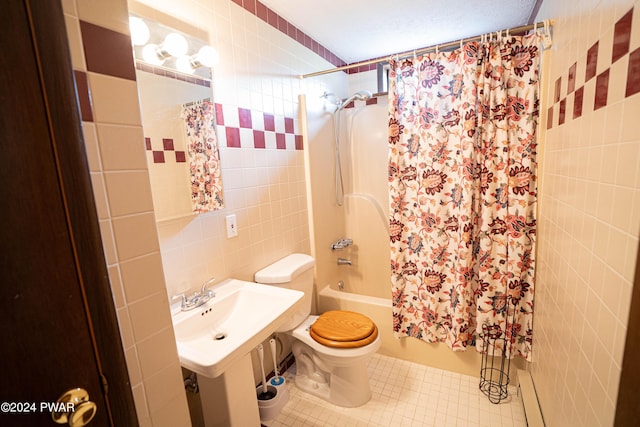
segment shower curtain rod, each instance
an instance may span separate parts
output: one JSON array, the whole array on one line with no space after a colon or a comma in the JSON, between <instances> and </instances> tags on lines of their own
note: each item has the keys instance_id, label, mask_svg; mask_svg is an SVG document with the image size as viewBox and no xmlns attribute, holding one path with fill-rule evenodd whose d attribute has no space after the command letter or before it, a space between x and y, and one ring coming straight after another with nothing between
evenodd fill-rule
<instances>
[{"instance_id":1,"label":"shower curtain rod","mask_svg":"<svg viewBox=\"0 0 640 427\"><path fill-rule=\"evenodd\" d=\"M330 69L301 75L298 77L301 79L337 72L372 64L387 62L393 58L403 58L432 51L438 49L445 49L469 42L479 40L486 35L506 32L515 34L519 34L533 29L549 27L553 26L554 22L552 19L537 23L515 27L508 29L465 38L450 42L439 44L395 54L389 55L385 57L358 62Z\"/></svg>"}]
</instances>

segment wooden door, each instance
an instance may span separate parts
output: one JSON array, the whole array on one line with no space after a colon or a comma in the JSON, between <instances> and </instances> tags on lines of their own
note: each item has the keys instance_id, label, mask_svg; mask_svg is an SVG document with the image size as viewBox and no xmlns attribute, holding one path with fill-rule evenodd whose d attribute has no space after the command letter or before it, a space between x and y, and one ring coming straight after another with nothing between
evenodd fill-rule
<instances>
[{"instance_id":1,"label":"wooden door","mask_svg":"<svg viewBox=\"0 0 640 427\"><path fill-rule=\"evenodd\" d=\"M81 130L62 10L59 1L8 0L3 2L0 23L3 32L0 42L0 335L0 356L3 366L0 382L0 426L37 426L56 425L51 418L50 405L69 389L82 387L98 407L91 426L135 426L137 421L107 275Z\"/></svg>"}]
</instances>

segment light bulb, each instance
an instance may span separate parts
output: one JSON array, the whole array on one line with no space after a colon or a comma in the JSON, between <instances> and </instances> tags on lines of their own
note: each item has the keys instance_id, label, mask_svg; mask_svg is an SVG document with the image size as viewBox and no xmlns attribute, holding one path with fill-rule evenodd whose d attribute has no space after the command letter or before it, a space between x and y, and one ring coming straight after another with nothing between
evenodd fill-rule
<instances>
[{"instance_id":1,"label":"light bulb","mask_svg":"<svg viewBox=\"0 0 640 427\"><path fill-rule=\"evenodd\" d=\"M165 38L162 47L162 49L172 56L178 57L182 56L186 54L188 49L188 43L185 37L177 33L169 33Z\"/></svg>"},{"instance_id":2,"label":"light bulb","mask_svg":"<svg viewBox=\"0 0 640 427\"><path fill-rule=\"evenodd\" d=\"M192 74L196 71L195 70L191 64L191 60L189 56L184 55L179 57L178 57L176 61L176 68L181 72L187 74Z\"/></svg>"},{"instance_id":3,"label":"light bulb","mask_svg":"<svg viewBox=\"0 0 640 427\"><path fill-rule=\"evenodd\" d=\"M142 52L143 60L148 63L154 65L161 65L164 61L164 59L158 56L158 46L154 44L148 44L143 48Z\"/></svg>"},{"instance_id":4,"label":"light bulb","mask_svg":"<svg viewBox=\"0 0 640 427\"><path fill-rule=\"evenodd\" d=\"M207 67L211 67L218 63L219 59L219 56L216 50L210 46L203 46L198 52L195 59L200 65Z\"/></svg>"},{"instance_id":5,"label":"light bulb","mask_svg":"<svg viewBox=\"0 0 640 427\"><path fill-rule=\"evenodd\" d=\"M139 46L144 45L148 41L150 36L150 32L148 27L145 22L141 19L136 17L129 17L129 26L130 30L131 38L133 45Z\"/></svg>"}]
</instances>

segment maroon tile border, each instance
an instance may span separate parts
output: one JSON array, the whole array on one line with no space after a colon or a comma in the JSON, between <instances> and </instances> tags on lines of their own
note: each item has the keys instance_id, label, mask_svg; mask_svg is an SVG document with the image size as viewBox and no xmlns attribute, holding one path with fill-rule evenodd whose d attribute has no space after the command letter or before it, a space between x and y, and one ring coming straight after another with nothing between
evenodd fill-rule
<instances>
[{"instance_id":1,"label":"maroon tile border","mask_svg":"<svg viewBox=\"0 0 640 427\"><path fill-rule=\"evenodd\" d=\"M347 63L328 49L320 44L309 36L272 10L258 0L231 0L231 2L243 8L247 11L298 42L329 62L337 67L345 65Z\"/></svg>"},{"instance_id":2,"label":"maroon tile border","mask_svg":"<svg viewBox=\"0 0 640 427\"><path fill-rule=\"evenodd\" d=\"M286 138L282 139L287 134L292 134L297 137L302 135L296 135L295 123L294 118L290 117L277 116L269 113L253 111L250 109L237 107L228 109L227 114L237 114L237 119L238 127L229 126L225 126L225 110L221 104L214 104L216 113L216 123L219 133L223 132L227 137L226 147L241 148L241 138L252 138L252 141L244 141L244 146L258 148L266 148L267 134L276 134L276 143L280 144L275 148L282 149L286 149ZM239 129L249 129L253 130L253 134L241 134ZM278 122L278 132L276 133L276 122ZM277 137L280 133L283 137Z\"/></svg>"},{"instance_id":3,"label":"maroon tile border","mask_svg":"<svg viewBox=\"0 0 640 427\"><path fill-rule=\"evenodd\" d=\"M89 71L130 80L136 80L131 40L129 35L121 33L80 20L80 26L87 68L88 72Z\"/></svg>"},{"instance_id":4,"label":"maroon tile border","mask_svg":"<svg viewBox=\"0 0 640 427\"><path fill-rule=\"evenodd\" d=\"M372 70L376 70L378 64L374 63L373 64L363 65L353 68L352 68L348 70L348 74L354 74L362 72L364 72ZM377 59L384 59L382 58L372 58L372 60Z\"/></svg>"},{"instance_id":5,"label":"maroon tile border","mask_svg":"<svg viewBox=\"0 0 640 427\"><path fill-rule=\"evenodd\" d=\"M287 135L292 135L294 138L294 144L289 143L289 149L303 150L303 136L296 133L295 123L295 119L291 117L286 117L239 107L228 108L226 113L231 114L238 118L238 127L228 126L225 125L225 110L221 104L215 104L216 118L216 124L218 127L218 134L226 134L226 147L235 148L242 148L241 138L252 139L243 141L245 147L266 148L267 137L275 134L276 146L277 149L287 149ZM366 101L366 105L370 105L379 103L376 96ZM252 129L252 133L242 132L241 134L240 129ZM347 108L353 107L354 102L351 102Z\"/></svg>"},{"instance_id":6,"label":"maroon tile border","mask_svg":"<svg viewBox=\"0 0 640 427\"><path fill-rule=\"evenodd\" d=\"M294 118L260 112L258 114L250 109L242 108L229 108L227 113L237 114L239 127L225 126L224 108L222 104L214 103L216 115L216 123L218 134L224 141L226 138L226 148L239 148L243 146L263 149L267 148L267 134L275 136L276 149L284 150L288 149L303 150L303 136L296 133ZM175 151L174 139L170 138L161 138L162 145L160 150L154 150L150 136L145 138L145 149L153 153L154 163L166 163L166 157L163 153L174 150L176 162L185 162L185 151ZM287 147L287 139L293 137L293 143ZM241 132L241 129L251 130L251 133ZM276 121L278 125L278 131L276 131ZM242 141L243 138L251 139Z\"/></svg>"},{"instance_id":7,"label":"maroon tile border","mask_svg":"<svg viewBox=\"0 0 640 427\"><path fill-rule=\"evenodd\" d=\"M165 154L166 151L174 151L175 163L181 163L186 162L186 155L185 151L175 150L173 138L162 138L162 150L154 150L152 146L152 142L150 137L144 137L146 151L152 152L153 162L156 163L166 163L166 159Z\"/></svg>"},{"instance_id":8,"label":"maroon tile border","mask_svg":"<svg viewBox=\"0 0 640 427\"><path fill-rule=\"evenodd\" d=\"M151 73L156 75L165 77L198 85L206 87L211 87L211 82L208 80L200 78L196 76L179 73L174 72L161 67L157 67L152 65L141 62L136 62L136 69L142 71Z\"/></svg>"},{"instance_id":9,"label":"maroon tile border","mask_svg":"<svg viewBox=\"0 0 640 427\"><path fill-rule=\"evenodd\" d=\"M263 21L287 35L332 64L337 67L347 65L347 63L335 54L278 14L267 6L257 0L231 0L231 2L243 8ZM377 64L374 63L345 70L348 74L353 74L372 70L376 70ZM385 57L371 58L371 60L382 59Z\"/></svg>"},{"instance_id":10,"label":"maroon tile border","mask_svg":"<svg viewBox=\"0 0 640 427\"><path fill-rule=\"evenodd\" d=\"M547 121L546 128L551 129L554 125L554 108L558 111L558 125L564 124L567 120L580 118L583 114L584 105L593 105L593 111L603 108L608 105L610 72L611 64L628 55L628 65L626 77L625 97L630 97L640 92L640 47L629 53L633 23L633 7L615 23L611 60L606 69L596 76L598 65L598 60L610 60L599 55L600 41L595 42L587 51L585 62L585 84L595 77L595 90L592 98L586 99L585 85L575 89L577 63L573 63L569 68L566 75L567 79L567 88L566 93L562 95L561 80L563 76L556 78L554 85L553 102L547 111ZM573 108L572 118L566 117L566 105L568 97L574 91ZM640 25L637 21L634 25Z\"/></svg>"}]
</instances>

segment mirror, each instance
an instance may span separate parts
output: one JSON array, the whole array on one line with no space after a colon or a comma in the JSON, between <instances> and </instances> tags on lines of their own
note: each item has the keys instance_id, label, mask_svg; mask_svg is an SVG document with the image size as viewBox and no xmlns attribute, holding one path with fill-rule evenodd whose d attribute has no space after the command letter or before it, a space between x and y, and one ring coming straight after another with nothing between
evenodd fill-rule
<instances>
[{"instance_id":1,"label":"mirror","mask_svg":"<svg viewBox=\"0 0 640 427\"><path fill-rule=\"evenodd\" d=\"M141 46L134 46L136 61L136 74L147 156L147 160L156 220L161 221L193 215L198 213L221 209L223 205L221 170L215 122L215 107L209 69L204 70L210 78L203 77L203 67L197 68L197 73L186 74L169 68L167 60L163 65L147 63L140 58ZM202 41L195 41L196 49L206 44ZM191 46L193 37L186 36Z\"/></svg>"}]
</instances>

